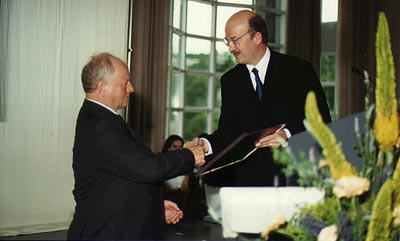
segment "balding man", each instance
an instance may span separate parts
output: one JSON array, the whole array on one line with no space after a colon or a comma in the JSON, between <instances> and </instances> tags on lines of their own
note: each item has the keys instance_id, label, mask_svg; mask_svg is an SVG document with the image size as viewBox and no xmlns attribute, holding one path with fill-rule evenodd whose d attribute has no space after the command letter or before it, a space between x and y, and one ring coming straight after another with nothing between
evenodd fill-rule
<instances>
[{"instance_id":1,"label":"balding man","mask_svg":"<svg viewBox=\"0 0 400 241\"><path fill-rule=\"evenodd\" d=\"M171 206L167 206L165 214L162 196L162 184L164 180L180 175L188 174L193 170L194 164L198 166L204 164L204 153L201 147L194 147L172 152L155 154L136 136L116 110L127 106L129 96L135 89L130 81L129 72L125 63L118 58L108 53L102 53L92 57L84 67L81 76L83 88L86 94L86 98L80 110L76 125L75 141L73 149L73 165L75 184L73 192L76 203L75 213L68 232L68 240L161 240L164 234L163 227L165 222L174 222L182 216L175 217L171 214ZM169 220L163 220L166 213Z\"/></svg>"},{"instance_id":2,"label":"balding man","mask_svg":"<svg viewBox=\"0 0 400 241\"><path fill-rule=\"evenodd\" d=\"M286 140L292 135L305 130L303 125L305 101L308 92L313 90L316 94L319 108L325 122L331 122L329 110L324 92L313 68L309 62L299 58L272 51L268 46L268 37L266 24L263 18L254 12L243 9L230 17L225 26L225 42L238 64L224 74L221 78L221 88L222 102L218 128L215 132L209 135L203 134L201 139L194 138L194 142L204 146L205 153L217 154L241 134L245 132L250 132L277 125L287 123L285 128L262 139L256 144L257 150L243 162L204 176L205 182L214 186L272 186L285 185L286 179L281 171L281 167L274 163L271 152L271 147L278 148L281 144L280 139Z\"/></svg>"}]
</instances>

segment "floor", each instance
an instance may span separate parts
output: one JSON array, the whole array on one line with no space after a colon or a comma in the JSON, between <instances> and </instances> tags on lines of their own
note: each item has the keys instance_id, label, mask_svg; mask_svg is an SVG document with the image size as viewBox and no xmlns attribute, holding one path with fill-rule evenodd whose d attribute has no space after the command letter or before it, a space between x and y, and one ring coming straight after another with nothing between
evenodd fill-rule
<instances>
[{"instance_id":1,"label":"floor","mask_svg":"<svg viewBox=\"0 0 400 241\"><path fill-rule=\"evenodd\" d=\"M207 207L204 194L204 190L196 179L191 179L190 186L190 193L184 211L184 218L178 223L174 225L167 225L166 228L165 240L189 240L200 241L207 240L211 241L222 240L226 241L249 240L261 240L258 235L243 235L239 238L224 238L222 232L222 226L212 221L207 212ZM0 240L66 240L67 230L53 232L9 237L0 237ZM270 237L269 241L288 241L288 239L278 236L276 237Z\"/></svg>"},{"instance_id":2,"label":"floor","mask_svg":"<svg viewBox=\"0 0 400 241\"><path fill-rule=\"evenodd\" d=\"M221 225L205 222L192 220L190 221L187 220L185 221L173 226L168 224L165 240L227 240L231 239L223 239L222 234ZM45 233L26 235L17 236L11 237L0 237L0 240L66 240L67 230L61 231Z\"/></svg>"},{"instance_id":3,"label":"floor","mask_svg":"<svg viewBox=\"0 0 400 241\"><path fill-rule=\"evenodd\" d=\"M166 229L165 240L234 240L236 239L224 239L222 233L222 228L220 224L215 223L208 221L203 221L208 219L203 217L207 216L207 209L204 195L204 191L197 182L199 180L194 180L190 186L191 191L187 201L185 210L184 211L184 218L178 223L174 225L167 225ZM42 233L9 237L0 237L0 240L66 240L67 230L59 231L46 233Z\"/></svg>"}]
</instances>

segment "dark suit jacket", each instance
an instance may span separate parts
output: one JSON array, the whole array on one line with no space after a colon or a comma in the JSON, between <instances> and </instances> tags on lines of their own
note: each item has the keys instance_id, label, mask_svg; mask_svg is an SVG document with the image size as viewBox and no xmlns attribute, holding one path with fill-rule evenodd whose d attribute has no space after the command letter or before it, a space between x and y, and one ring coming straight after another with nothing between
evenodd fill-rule
<instances>
[{"instance_id":1,"label":"dark suit jacket","mask_svg":"<svg viewBox=\"0 0 400 241\"><path fill-rule=\"evenodd\" d=\"M192 153L186 149L179 151L155 154L143 143L137 138L122 118L103 107L90 101L85 100L78 116L76 127L75 143L73 149L73 166L75 181L75 186L73 192L76 203L75 214L68 233L68 239L134 240L163 239L164 213L162 194L162 181L178 175L190 173L194 167L194 158Z\"/></svg>"},{"instance_id":2,"label":"dark suit jacket","mask_svg":"<svg viewBox=\"0 0 400 241\"><path fill-rule=\"evenodd\" d=\"M304 112L306 95L311 90L316 93L319 108L325 122L331 122L329 110L324 93L311 64L302 59L272 51L264 83L262 100L259 101L251 81L249 72L245 64L238 64L221 77L221 87L222 103L218 129L210 135L201 135L210 141L215 155L243 132L250 132L283 123L288 123L286 128L290 131L292 135L305 130L303 123L305 116ZM205 182L211 185L222 186L271 186L274 182L274 176L278 175L280 179L280 184L284 185L284 178L280 171L281 167L275 165L269 148L259 149L243 162L204 176Z\"/></svg>"}]
</instances>

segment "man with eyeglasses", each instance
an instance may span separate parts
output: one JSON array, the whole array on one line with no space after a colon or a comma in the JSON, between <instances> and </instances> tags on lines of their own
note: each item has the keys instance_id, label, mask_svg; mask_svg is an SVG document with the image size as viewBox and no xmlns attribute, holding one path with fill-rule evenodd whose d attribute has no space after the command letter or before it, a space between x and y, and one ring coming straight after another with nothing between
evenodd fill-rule
<instances>
[{"instance_id":1,"label":"man with eyeglasses","mask_svg":"<svg viewBox=\"0 0 400 241\"><path fill-rule=\"evenodd\" d=\"M219 187L224 186L279 186L286 185L286 179L281 172L281 167L273 162L271 148L281 147L280 139L287 141L290 136L305 130L303 123L305 117L304 110L306 94L311 90L316 93L319 108L325 122L331 122L329 111L324 92L312 66L308 61L292 56L282 54L271 50L267 44L268 37L266 24L263 18L254 12L245 10L236 13L229 18L225 27L225 42L238 64L224 74L221 78L221 87L222 103L218 129L210 135L204 134L192 141L203 145L205 153L216 154L229 144L244 132L250 132L277 125L286 122L285 128L263 138L256 144L257 150L244 161L203 176L206 184Z\"/></svg>"}]
</instances>

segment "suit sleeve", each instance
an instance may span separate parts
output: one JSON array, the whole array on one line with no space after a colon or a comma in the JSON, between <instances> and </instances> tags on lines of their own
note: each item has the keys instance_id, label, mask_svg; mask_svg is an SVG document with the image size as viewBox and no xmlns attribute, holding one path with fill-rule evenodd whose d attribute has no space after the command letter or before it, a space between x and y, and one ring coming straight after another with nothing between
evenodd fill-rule
<instances>
[{"instance_id":1,"label":"suit sleeve","mask_svg":"<svg viewBox=\"0 0 400 241\"><path fill-rule=\"evenodd\" d=\"M294 66L296 66L294 71L292 72L297 74L292 76L287 80L290 81L286 86L291 86L288 93L291 97L292 103L292 111L294 118L289 121L288 128L292 135L300 132L305 130L303 123L303 121L305 118L305 103L306 97L309 91L315 92L317 98L317 102L321 115L325 123L331 122L329 108L326 101L326 97L320 82L312 66L309 62L303 60L299 61L296 60Z\"/></svg>"},{"instance_id":2,"label":"suit sleeve","mask_svg":"<svg viewBox=\"0 0 400 241\"><path fill-rule=\"evenodd\" d=\"M101 121L95 131L94 139L93 143L98 151L101 162L101 166L114 174L136 182L159 182L182 174L186 174L193 170L194 166L194 157L190 150L185 149L173 152L155 154L137 138L133 136L125 125L119 121L109 118Z\"/></svg>"}]
</instances>

